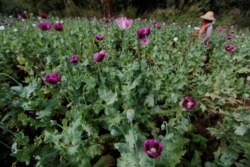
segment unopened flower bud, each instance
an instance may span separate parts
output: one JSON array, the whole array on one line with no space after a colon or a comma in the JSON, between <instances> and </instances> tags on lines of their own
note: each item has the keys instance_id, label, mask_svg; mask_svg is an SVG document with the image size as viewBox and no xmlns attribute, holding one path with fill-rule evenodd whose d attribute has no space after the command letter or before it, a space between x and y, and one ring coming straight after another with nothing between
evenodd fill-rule
<instances>
[{"instance_id":1,"label":"unopened flower bud","mask_svg":"<svg viewBox=\"0 0 250 167\"><path fill-rule=\"evenodd\" d=\"M243 93L243 97L246 99L249 98L249 94L245 93L244 95Z\"/></svg>"},{"instance_id":2,"label":"unopened flower bud","mask_svg":"<svg viewBox=\"0 0 250 167\"><path fill-rule=\"evenodd\" d=\"M166 127L164 123L161 125L161 130L165 130L165 126Z\"/></svg>"},{"instance_id":3,"label":"unopened flower bud","mask_svg":"<svg viewBox=\"0 0 250 167\"><path fill-rule=\"evenodd\" d=\"M111 128L110 132L112 136L117 136L119 133L116 131L118 130L112 129Z\"/></svg>"},{"instance_id":4,"label":"unopened flower bud","mask_svg":"<svg viewBox=\"0 0 250 167\"><path fill-rule=\"evenodd\" d=\"M127 117L130 122L132 122L135 116L135 111L132 109L128 109L127 112Z\"/></svg>"}]
</instances>

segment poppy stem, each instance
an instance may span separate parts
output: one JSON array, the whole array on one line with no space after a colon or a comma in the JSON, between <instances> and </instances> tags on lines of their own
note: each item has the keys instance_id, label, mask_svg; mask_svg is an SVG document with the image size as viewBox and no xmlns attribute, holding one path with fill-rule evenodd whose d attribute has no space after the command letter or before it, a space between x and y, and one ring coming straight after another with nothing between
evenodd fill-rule
<instances>
[{"instance_id":1,"label":"poppy stem","mask_svg":"<svg viewBox=\"0 0 250 167\"><path fill-rule=\"evenodd\" d=\"M119 130L122 134L124 137L125 139L126 136L123 130L118 126L114 124L111 124L109 127L110 130L112 126L116 127L118 130L119 128Z\"/></svg>"},{"instance_id":2,"label":"poppy stem","mask_svg":"<svg viewBox=\"0 0 250 167\"><path fill-rule=\"evenodd\" d=\"M11 150L11 147L10 147L6 144L0 140L0 144L1 144L7 148Z\"/></svg>"},{"instance_id":3,"label":"poppy stem","mask_svg":"<svg viewBox=\"0 0 250 167\"><path fill-rule=\"evenodd\" d=\"M8 77L18 84L20 86L22 86L18 81L9 75L5 73L0 73L0 75L3 75Z\"/></svg>"},{"instance_id":4,"label":"poppy stem","mask_svg":"<svg viewBox=\"0 0 250 167\"><path fill-rule=\"evenodd\" d=\"M244 94L247 94L247 91L245 89L243 96L243 107L246 107L246 98L245 99ZM248 84L250 83L248 79L247 80L246 85L250 85ZM248 99L249 97L250 96L247 97ZM249 95L250 95L250 94L249 93Z\"/></svg>"},{"instance_id":5,"label":"poppy stem","mask_svg":"<svg viewBox=\"0 0 250 167\"><path fill-rule=\"evenodd\" d=\"M102 78L100 69L99 64L97 64L99 76L100 77L100 81L102 81Z\"/></svg>"},{"instance_id":6,"label":"poppy stem","mask_svg":"<svg viewBox=\"0 0 250 167\"><path fill-rule=\"evenodd\" d=\"M63 93L63 97L64 96L68 103L70 103L70 101L66 95L64 91Z\"/></svg>"},{"instance_id":7,"label":"poppy stem","mask_svg":"<svg viewBox=\"0 0 250 167\"><path fill-rule=\"evenodd\" d=\"M141 52L140 54L141 48L140 40L138 38L137 43L138 48L136 49L138 49L137 52L137 57L140 58L141 54L140 56Z\"/></svg>"},{"instance_id":8,"label":"poppy stem","mask_svg":"<svg viewBox=\"0 0 250 167\"><path fill-rule=\"evenodd\" d=\"M85 96L85 89L87 85L85 85L83 89L83 93L82 96L83 94L83 99L86 105L87 105L87 102Z\"/></svg>"},{"instance_id":9,"label":"poppy stem","mask_svg":"<svg viewBox=\"0 0 250 167\"><path fill-rule=\"evenodd\" d=\"M63 90L62 93L66 100L67 100L68 104L72 103L70 102L75 103L74 100L74 98L71 92L69 90L66 95L66 93L61 85L58 85L58 88L62 90ZM53 91L51 88L50 91ZM71 98L71 102L70 100Z\"/></svg>"},{"instance_id":10,"label":"poppy stem","mask_svg":"<svg viewBox=\"0 0 250 167\"><path fill-rule=\"evenodd\" d=\"M191 124L190 114L188 111L188 119Z\"/></svg>"},{"instance_id":11,"label":"poppy stem","mask_svg":"<svg viewBox=\"0 0 250 167\"><path fill-rule=\"evenodd\" d=\"M14 132L7 128L4 124L0 122L0 128L10 133L10 134L14 135Z\"/></svg>"},{"instance_id":12,"label":"poppy stem","mask_svg":"<svg viewBox=\"0 0 250 167\"><path fill-rule=\"evenodd\" d=\"M124 31L121 31L121 35L122 45L121 44L122 50L122 54L121 55L123 56L125 48L126 42L124 39Z\"/></svg>"},{"instance_id":13,"label":"poppy stem","mask_svg":"<svg viewBox=\"0 0 250 167\"><path fill-rule=\"evenodd\" d=\"M139 167L138 155L138 151L137 148L135 135L133 126L133 122L132 121L130 122L132 134L134 139L134 143L135 153L136 162Z\"/></svg>"}]
</instances>

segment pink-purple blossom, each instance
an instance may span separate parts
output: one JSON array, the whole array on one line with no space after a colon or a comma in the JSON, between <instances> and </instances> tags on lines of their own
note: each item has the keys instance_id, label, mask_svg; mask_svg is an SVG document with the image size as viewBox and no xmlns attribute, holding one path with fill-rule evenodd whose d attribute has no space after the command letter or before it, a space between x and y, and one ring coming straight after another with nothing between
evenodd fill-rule
<instances>
[{"instance_id":1,"label":"pink-purple blossom","mask_svg":"<svg viewBox=\"0 0 250 167\"><path fill-rule=\"evenodd\" d=\"M142 39L146 36L149 36L151 32L151 27L142 27L144 28L139 28L136 33L138 37L138 38Z\"/></svg>"},{"instance_id":2,"label":"pink-purple blossom","mask_svg":"<svg viewBox=\"0 0 250 167\"><path fill-rule=\"evenodd\" d=\"M48 18L48 14L46 13L40 13L40 15L39 16L44 19L47 19Z\"/></svg>"},{"instance_id":3,"label":"pink-purple blossom","mask_svg":"<svg viewBox=\"0 0 250 167\"><path fill-rule=\"evenodd\" d=\"M103 34L98 34L95 36L96 40L103 40L105 38Z\"/></svg>"},{"instance_id":4,"label":"pink-purple blossom","mask_svg":"<svg viewBox=\"0 0 250 167\"><path fill-rule=\"evenodd\" d=\"M228 41L229 40L233 39L233 35L232 34L228 34L227 37Z\"/></svg>"},{"instance_id":5,"label":"pink-purple blossom","mask_svg":"<svg viewBox=\"0 0 250 167\"><path fill-rule=\"evenodd\" d=\"M96 53L93 55L93 59L95 62L99 62L103 61L104 58L108 57L108 53L104 50L99 51L101 52Z\"/></svg>"},{"instance_id":6,"label":"pink-purple blossom","mask_svg":"<svg viewBox=\"0 0 250 167\"><path fill-rule=\"evenodd\" d=\"M36 25L40 28L40 29L44 31L49 30L52 28L52 24L49 22L41 22Z\"/></svg>"},{"instance_id":7,"label":"pink-purple blossom","mask_svg":"<svg viewBox=\"0 0 250 167\"><path fill-rule=\"evenodd\" d=\"M225 50L229 52L233 52L237 49L236 48L235 46L231 44L227 44L225 47Z\"/></svg>"},{"instance_id":8,"label":"pink-purple blossom","mask_svg":"<svg viewBox=\"0 0 250 167\"><path fill-rule=\"evenodd\" d=\"M131 19L127 19L126 17L122 17L117 19L116 18L116 22L119 27L119 28L123 30L128 29L132 26L133 22L133 20Z\"/></svg>"},{"instance_id":9,"label":"pink-purple blossom","mask_svg":"<svg viewBox=\"0 0 250 167\"><path fill-rule=\"evenodd\" d=\"M70 62L73 63L78 63L80 60L79 56L75 54L70 57Z\"/></svg>"},{"instance_id":10,"label":"pink-purple blossom","mask_svg":"<svg viewBox=\"0 0 250 167\"><path fill-rule=\"evenodd\" d=\"M164 146L163 143L160 142L160 141L153 139L148 139L144 141L144 148L145 152L149 157L154 159L158 158L161 154L163 150Z\"/></svg>"},{"instance_id":11,"label":"pink-purple blossom","mask_svg":"<svg viewBox=\"0 0 250 167\"><path fill-rule=\"evenodd\" d=\"M192 111L197 105L197 103L195 99L192 97L188 96L184 98L181 102L181 106L188 111Z\"/></svg>"},{"instance_id":12,"label":"pink-purple blossom","mask_svg":"<svg viewBox=\"0 0 250 167\"><path fill-rule=\"evenodd\" d=\"M144 46L149 44L149 38L147 37L143 37L145 38L140 39L141 44L144 45Z\"/></svg>"},{"instance_id":13,"label":"pink-purple blossom","mask_svg":"<svg viewBox=\"0 0 250 167\"><path fill-rule=\"evenodd\" d=\"M157 29L161 29L161 23L160 22L156 22L155 25L155 26Z\"/></svg>"},{"instance_id":14,"label":"pink-purple blossom","mask_svg":"<svg viewBox=\"0 0 250 167\"><path fill-rule=\"evenodd\" d=\"M63 29L63 24L60 22L56 22L54 26L54 29L57 31L62 31Z\"/></svg>"},{"instance_id":15,"label":"pink-purple blossom","mask_svg":"<svg viewBox=\"0 0 250 167\"><path fill-rule=\"evenodd\" d=\"M151 27L142 27L144 28L139 28L136 33L137 37L139 38L142 45L148 45L149 44L149 40L148 36L150 35L151 31Z\"/></svg>"},{"instance_id":16,"label":"pink-purple blossom","mask_svg":"<svg viewBox=\"0 0 250 167\"><path fill-rule=\"evenodd\" d=\"M20 14L20 15L22 19L28 19L28 13L25 11Z\"/></svg>"},{"instance_id":17,"label":"pink-purple blossom","mask_svg":"<svg viewBox=\"0 0 250 167\"><path fill-rule=\"evenodd\" d=\"M225 28L220 28L219 27L218 32L224 33L226 30Z\"/></svg>"},{"instance_id":18,"label":"pink-purple blossom","mask_svg":"<svg viewBox=\"0 0 250 167\"><path fill-rule=\"evenodd\" d=\"M53 73L47 74L44 78L44 80L46 83L55 84L59 83L61 80L61 75L60 74L56 72L51 72Z\"/></svg>"},{"instance_id":19,"label":"pink-purple blossom","mask_svg":"<svg viewBox=\"0 0 250 167\"><path fill-rule=\"evenodd\" d=\"M22 21L22 17L21 14L18 14L17 18L16 19L20 21L21 19Z\"/></svg>"}]
</instances>

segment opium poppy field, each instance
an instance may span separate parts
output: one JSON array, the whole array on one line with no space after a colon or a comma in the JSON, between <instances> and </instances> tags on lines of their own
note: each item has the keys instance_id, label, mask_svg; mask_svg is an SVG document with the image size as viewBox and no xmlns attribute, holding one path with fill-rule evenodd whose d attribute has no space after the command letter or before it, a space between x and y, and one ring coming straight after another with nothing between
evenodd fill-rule
<instances>
[{"instance_id":1,"label":"opium poppy field","mask_svg":"<svg viewBox=\"0 0 250 167\"><path fill-rule=\"evenodd\" d=\"M197 33L199 25L174 23L166 23L155 20L136 19L132 20L124 17L111 19L79 18L60 19L46 15L40 17L34 16L15 18L5 17L1 19L0 34L1 39L0 52L0 78L1 82L0 117L0 129L1 137L0 142L2 163L10 166L65 167L155 167L186 167L190 166L223 167L237 166L242 167L250 165L250 53L250 39L249 32L238 30L236 26L222 27L216 26L213 31L211 46L208 48L194 38L190 38L189 34Z\"/></svg>"}]
</instances>

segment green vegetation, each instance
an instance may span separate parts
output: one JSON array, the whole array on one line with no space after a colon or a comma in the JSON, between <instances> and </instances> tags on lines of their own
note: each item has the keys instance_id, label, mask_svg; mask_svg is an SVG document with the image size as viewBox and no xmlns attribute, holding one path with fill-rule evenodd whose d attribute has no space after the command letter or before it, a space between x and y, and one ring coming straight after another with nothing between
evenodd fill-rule
<instances>
[{"instance_id":1,"label":"green vegetation","mask_svg":"<svg viewBox=\"0 0 250 167\"><path fill-rule=\"evenodd\" d=\"M196 18L204 13L209 10L213 10L217 19L224 24L224 22L232 24L236 24L245 27L250 27L250 14L249 10L250 2L249 0L222 0L218 1L212 0L153 0L155 1L147 0L49 0L51 1L43 0L0 0L0 12L3 14L10 15L14 14L16 15L23 11L27 11L36 15L42 12L46 12L51 15L63 17L75 16L92 17L96 17L101 18L105 16L108 17L108 15L105 15L107 9L111 15L109 16L117 16L124 15L133 18L141 17L142 18L149 18L154 17L159 20L161 17L164 21L171 20L184 20L184 22L188 21L192 18Z\"/></svg>"},{"instance_id":2,"label":"green vegetation","mask_svg":"<svg viewBox=\"0 0 250 167\"><path fill-rule=\"evenodd\" d=\"M38 21L35 16L23 21L6 18L12 24L0 31L2 42L0 46L0 131L1 163L7 166L40 166L93 167L132 166L152 167L155 163L155 167L194 166L204 166L208 167L221 166L237 166L241 167L250 165L250 115L249 110L250 74L249 49L250 43L249 31L240 31L232 27L225 27L225 32L213 31L212 46L208 49L195 39L189 38L188 34L197 32L194 28L195 24L175 24L161 23L162 27L157 30L153 20L135 20L130 28L122 30L118 27L115 20L103 20L79 18L62 19L64 27L62 31L57 31L53 28L44 32L35 25ZM144 151L143 142L152 137L162 142L164 146L162 153L158 159L150 159ZM135 34L138 28L150 26L152 31L148 36L150 44L143 46ZM182 100L187 96L192 97L198 105L188 112L184 107ZM101 50L106 50L108 55L100 62L94 62L93 55ZM46 82L46 75L56 71L61 77L54 78L53 82ZM80 60L77 64L70 62L70 57L74 54L78 55ZM233 45L237 50L224 50L228 44ZM103 34L105 38L99 41L94 37L98 34ZM54 24L59 19L50 17L46 20ZM227 34L233 34L233 39L227 40Z\"/></svg>"}]
</instances>

